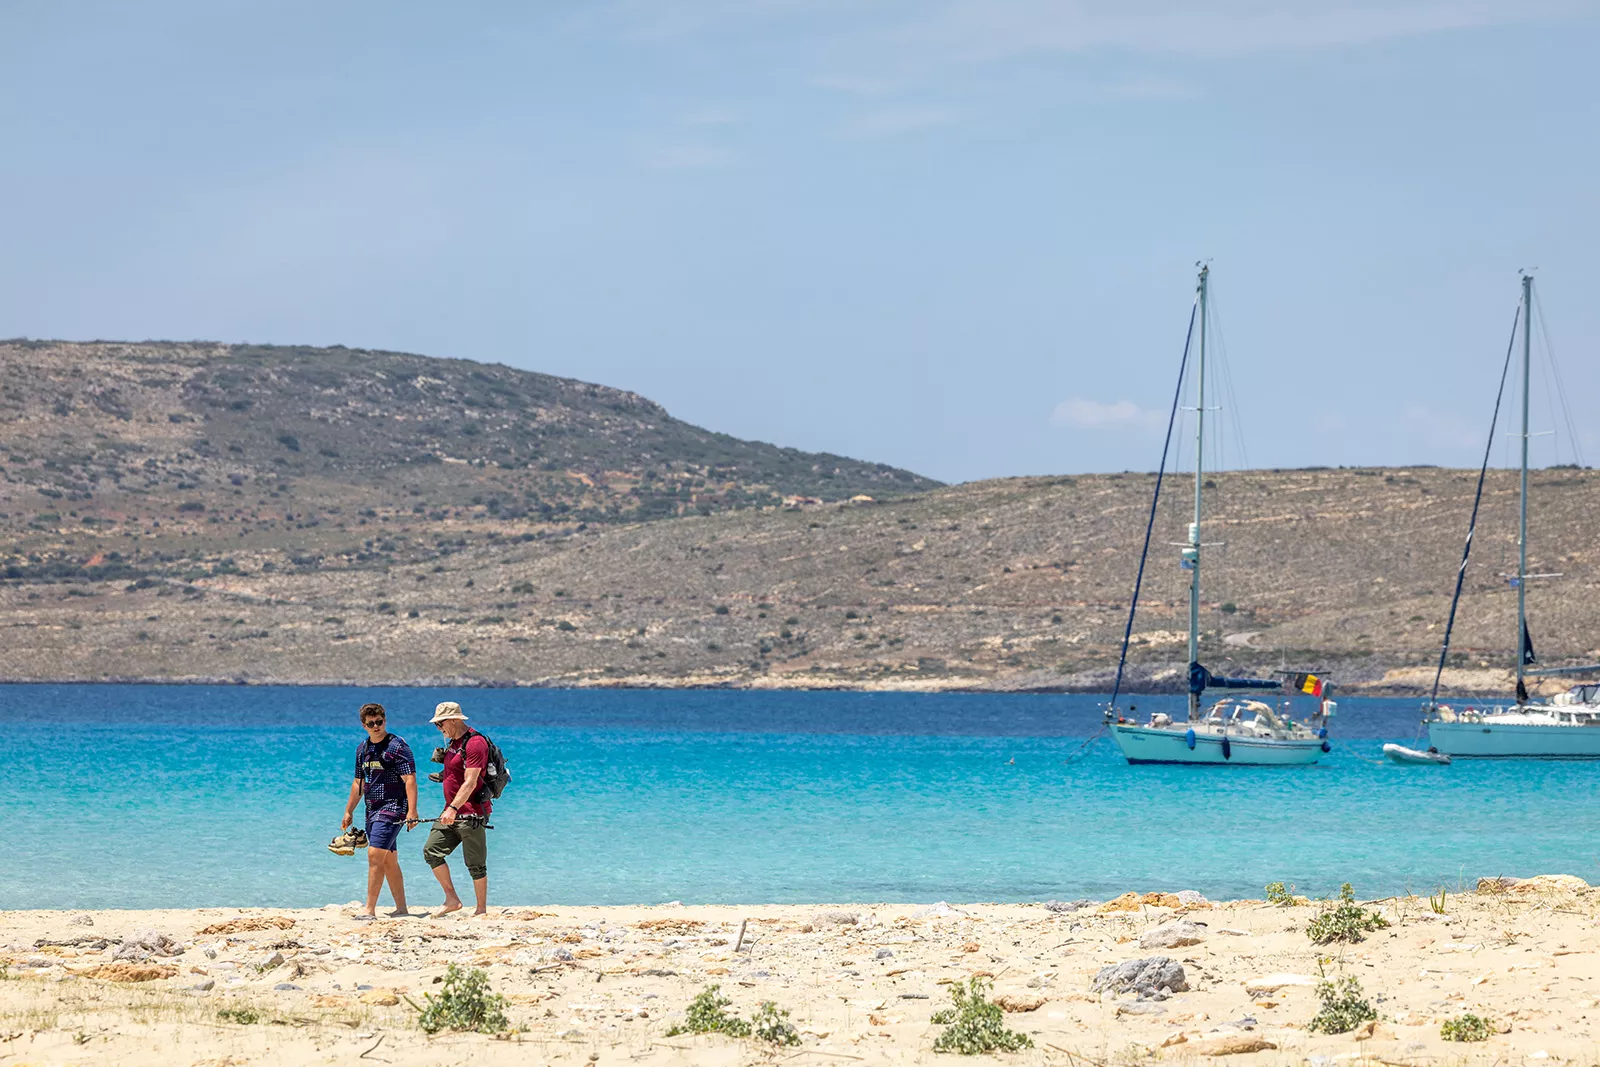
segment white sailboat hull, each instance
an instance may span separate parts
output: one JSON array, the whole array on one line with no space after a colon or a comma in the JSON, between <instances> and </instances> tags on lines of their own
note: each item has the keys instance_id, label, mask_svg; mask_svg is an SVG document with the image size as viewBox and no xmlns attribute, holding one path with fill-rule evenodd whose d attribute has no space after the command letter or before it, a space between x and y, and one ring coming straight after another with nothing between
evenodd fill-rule
<instances>
[{"instance_id":1,"label":"white sailboat hull","mask_svg":"<svg viewBox=\"0 0 1600 1067\"><path fill-rule=\"evenodd\" d=\"M1188 732L1186 728L1138 726L1131 724L1112 724L1109 728L1115 742L1130 763L1154 763L1220 765L1304 765L1316 763L1323 754L1323 741L1319 739L1277 739L1197 732L1193 749L1188 745ZM1225 756L1223 741L1225 737L1228 743Z\"/></svg>"},{"instance_id":2,"label":"white sailboat hull","mask_svg":"<svg viewBox=\"0 0 1600 1067\"><path fill-rule=\"evenodd\" d=\"M1428 727L1430 744L1441 752L1453 757L1480 758L1600 759L1600 726L1526 723L1498 723L1491 721L1452 722L1430 721Z\"/></svg>"}]
</instances>

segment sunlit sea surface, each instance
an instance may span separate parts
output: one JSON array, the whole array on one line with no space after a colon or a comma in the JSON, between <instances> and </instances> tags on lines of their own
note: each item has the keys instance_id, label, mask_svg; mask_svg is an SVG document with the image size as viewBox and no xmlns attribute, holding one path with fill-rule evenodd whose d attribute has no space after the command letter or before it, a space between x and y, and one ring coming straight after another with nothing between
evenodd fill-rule
<instances>
[{"instance_id":1,"label":"sunlit sea surface","mask_svg":"<svg viewBox=\"0 0 1600 1067\"><path fill-rule=\"evenodd\" d=\"M365 861L328 853L352 775L359 704L375 699L390 708L390 724L426 761L438 735L426 722L436 701L453 698L505 751L514 775L489 833L491 900L506 903L1014 901L1111 897L1125 891L1197 889L1213 897L1260 896L1265 882L1282 880L1316 896L1350 880L1364 896L1459 885L1484 875L1564 872L1600 878L1600 763L1463 760L1448 768L1387 766L1379 760L1383 741L1415 739L1416 701L1344 698L1333 724L1334 752L1312 768L1128 766L1104 737L1073 758L1100 724L1096 696L698 691L486 690L0 685L0 731L8 757L0 791L9 837L0 875L0 907L318 906L361 896ZM401 838L401 859L413 900L428 904L439 896L421 856L425 827ZM1148 697L1139 709L1181 711L1182 697ZM424 815L441 808L440 787L422 781Z\"/></svg>"}]
</instances>

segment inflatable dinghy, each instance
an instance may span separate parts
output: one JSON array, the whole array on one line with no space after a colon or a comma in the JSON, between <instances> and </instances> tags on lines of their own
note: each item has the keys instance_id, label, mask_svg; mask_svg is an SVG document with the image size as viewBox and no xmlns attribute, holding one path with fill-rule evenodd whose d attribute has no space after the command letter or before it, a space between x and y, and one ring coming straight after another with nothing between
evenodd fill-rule
<instances>
[{"instance_id":1,"label":"inflatable dinghy","mask_svg":"<svg viewBox=\"0 0 1600 1067\"><path fill-rule=\"evenodd\" d=\"M1425 764L1448 765L1452 762L1450 756L1434 751L1422 751L1396 744L1391 743L1383 745L1383 751L1386 757L1395 762L1405 764Z\"/></svg>"}]
</instances>

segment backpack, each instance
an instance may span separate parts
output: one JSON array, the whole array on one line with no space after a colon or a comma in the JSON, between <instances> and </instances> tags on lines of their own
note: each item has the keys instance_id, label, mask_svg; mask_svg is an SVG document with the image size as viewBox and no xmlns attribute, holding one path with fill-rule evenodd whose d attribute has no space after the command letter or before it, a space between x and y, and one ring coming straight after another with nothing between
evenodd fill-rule
<instances>
[{"instance_id":1,"label":"backpack","mask_svg":"<svg viewBox=\"0 0 1600 1067\"><path fill-rule=\"evenodd\" d=\"M474 734L486 741L488 761L478 787L470 799L470 803L479 804L489 800L498 799L512 778L502 751L488 736L473 730L467 740ZM466 739L461 745L464 754Z\"/></svg>"}]
</instances>

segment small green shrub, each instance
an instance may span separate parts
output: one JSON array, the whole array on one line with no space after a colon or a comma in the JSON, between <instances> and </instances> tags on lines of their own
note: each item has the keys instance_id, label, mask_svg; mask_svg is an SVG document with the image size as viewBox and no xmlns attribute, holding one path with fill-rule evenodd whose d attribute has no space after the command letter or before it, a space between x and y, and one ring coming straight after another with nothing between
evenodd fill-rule
<instances>
[{"instance_id":1,"label":"small green shrub","mask_svg":"<svg viewBox=\"0 0 1600 1067\"><path fill-rule=\"evenodd\" d=\"M1350 883L1343 883L1338 901L1323 909L1310 923L1307 930L1308 935L1315 944L1327 944L1337 941L1354 943L1364 940L1363 934L1390 925L1380 914L1362 909L1355 903L1354 892Z\"/></svg>"},{"instance_id":2,"label":"small green shrub","mask_svg":"<svg viewBox=\"0 0 1600 1067\"><path fill-rule=\"evenodd\" d=\"M252 1025L261 1021L261 1016L256 1010L247 1007L239 1008L225 1008L218 1010L217 1015L218 1019L225 1022L232 1022L241 1025Z\"/></svg>"},{"instance_id":3,"label":"small green shrub","mask_svg":"<svg viewBox=\"0 0 1600 1067\"><path fill-rule=\"evenodd\" d=\"M1432 912L1436 914L1445 914L1446 910L1447 895L1445 887L1441 886L1438 890L1436 894L1430 894L1428 899Z\"/></svg>"},{"instance_id":4,"label":"small green shrub","mask_svg":"<svg viewBox=\"0 0 1600 1067\"><path fill-rule=\"evenodd\" d=\"M1032 1038L1008 1029L1004 1024L1002 1008L987 999L988 985L983 978L973 976L967 985L953 984L950 988L954 1006L933 1014L932 1023L946 1027L937 1037L933 1045L935 1052L955 1052L966 1055L989 1053L997 1051L1015 1051L1033 1046Z\"/></svg>"},{"instance_id":5,"label":"small green shrub","mask_svg":"<svg viewBox=\"0 0 1600 1067\"><path fill-rule=\"evenodd\" d=\"M1378 1018L1373 1006L1363 997L1359 982L1353 977L1348 976L1338 980L1326 979L1318 983L1315 991L1321 1003L1320 1009L1307 1026L1311 1032L1330 1034L1347 1033L1363 1023Z\"/></svg>"},{"instance_id":6,"label":"small green shrub","mask_svg":"<svg viewBox=\"0 0 1600 1067\"><path fill-rule=\"evenodd\" d=\"M751 1035L757 1040L780 1046L798 1045L801 1039L797 1030L788 1020L790 1014L787 1010L779 1009L774 1002L769 1000L762 1003L753 1015L751 1021Z\"/></svg>"},{"instance_id":7,"label":"small green shrub","mask_svg":"<svg viewBox=\"0 0 1600 1067\"><path fill-rule=\"evenodd\" d=\"M452 963L448 966L439 995L425 995L425 1006L419 1010L418 1026L429 1035L443 1030L500 1033L509 1029L509 1021L504 1013L506 1002L504 997L490 993L487 973L481 969L463 969Z\"/></svg>"},{"instance_id":8,"label":"small green shrub","mask_svg":"<svg viewBox=\"0 0 1600 1067\"><path fill-rule=\"evenodd\" d=\"M1278 881L1265 886L1266 899L1269 904L1281 906L1293 906L1296 902L1293 893L1293 886L1286 886L1284 882Z\"/></svg>"},{"instance_id":9,"label":"small green shrub","mask_svg":"<svg viewBox=\"0 0 1600 1067\"><path fill-rule=\"evenodd\" d=\"M1448 1041L1461 1042L1477 1042L1486 1040L1493 1034L1493 1027L1489 1020L1471 1013L1465 1013L1455 1018L1447 1020L1441 1025L1441 1038Z\"/></svg>"},{"instance_id":10,"label":"small green shrub","mask_svg":"<svg viewBox=\"0 0 1600 1067\"><path fill-rule=\"evenodd\" d=\"M674 1025L667 1032L668 1037L683 1034L722 1033L734 1037L749 1036L752 1024L724 1011L733 1001L719 995L720 985L712 984L703 989L690 1003L683 1023Z\"/></svg>"}]
</instances>

